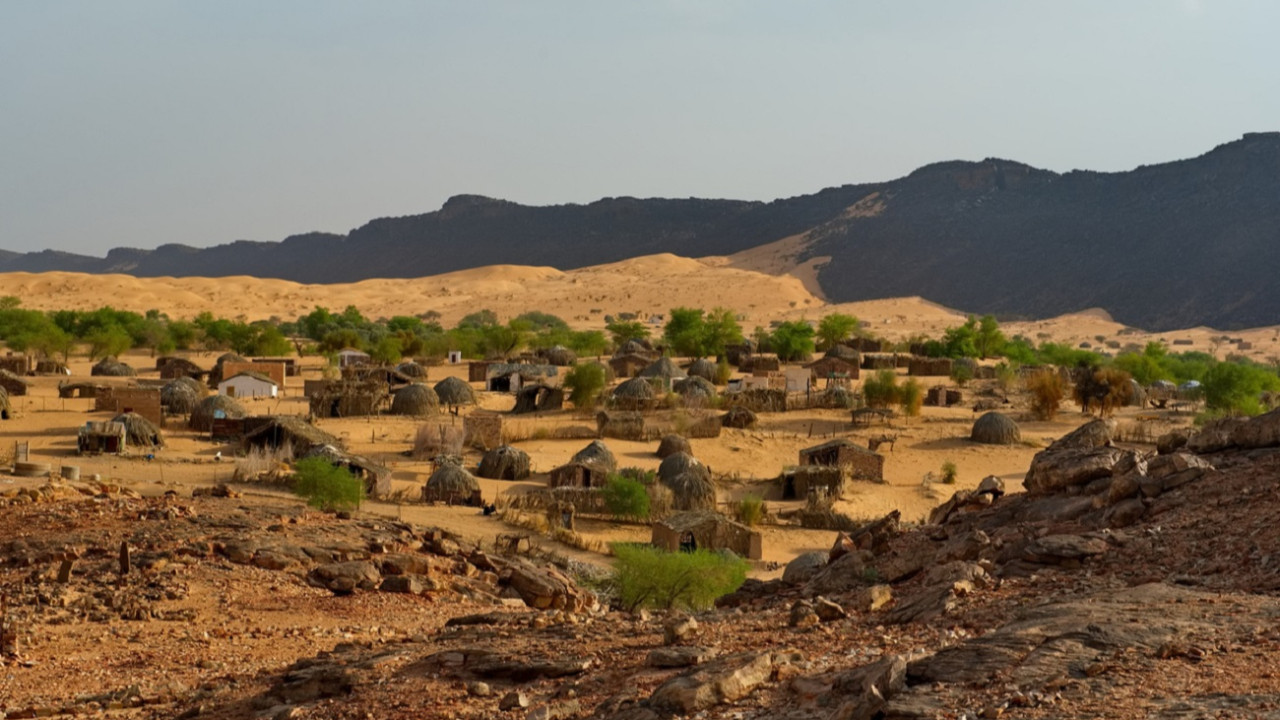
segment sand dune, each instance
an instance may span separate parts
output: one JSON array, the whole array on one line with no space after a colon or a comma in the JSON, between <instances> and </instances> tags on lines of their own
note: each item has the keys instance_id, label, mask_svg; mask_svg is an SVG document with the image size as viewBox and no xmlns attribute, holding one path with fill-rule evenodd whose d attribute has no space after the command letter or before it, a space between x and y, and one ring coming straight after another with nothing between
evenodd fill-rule
<instances>
[{"instance_id":1,"label":"sand dune","mask_svg":"<svg viewBox=\"0 0 1280 720\"><path fill-rule=\"evenodd\" d=\"M423 278L369 280L355 283L316 285L241 276L221 278L137 278L125 275L93 275L65 272L0 274L0 294L20 297L24 307L36 309L92 309L105 304L141 312L155 308L175 318L190 318L203 311L246 320L293 319L319 305L337 310L353 305L372 318L437 311L447 326L475 310L489 308L505 319L532 309L557 314L579 328L603 328L605 315L632 312L643 318L665 314L674 306L727 307L737 311L746 330L778 320L816 319L829 312L845 312L861 318L872 333L897 341L922 334L934 336L965 320L965 313L915 296L829 305L811 291L803 280L785 272L779 264L756 258L758 270L744 268L742 258L716 257L697 259L661 254L568 271L547 267L496 265ZM1007 334L1022 334L1037 342L1047 340L1114 350L1129 344L1161 339L1175 348L1235 353L1239 346L1219 340L1224 335L1244 340L1252 346L1243 353L1263 360L1280 355L1280 335L1274 327L1224 333L1207 327L1151 334L1116 323L1105 310L1096 308L1054 318L1005 324Z\"/></svg>"}]
</instances>

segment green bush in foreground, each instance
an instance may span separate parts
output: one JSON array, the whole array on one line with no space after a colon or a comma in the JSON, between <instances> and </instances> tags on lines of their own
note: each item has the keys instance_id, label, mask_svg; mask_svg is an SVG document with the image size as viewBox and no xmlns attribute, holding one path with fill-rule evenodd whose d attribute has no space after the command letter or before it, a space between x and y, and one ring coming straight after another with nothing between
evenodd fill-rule
<instances>
[{"instance_id":1,"label":"green bush in foreground","mask_svg":"<svg viewBox=\"0 0 1280 720\"><path fill-rule=\"evenodd\" d=\"M358 508L365 496L364 484L360 479L344 468L334 466L324 458L314 457L300 460L295 464L295 477L294 492L307 499L309 505L322 510L349 510Z\"/></svg>"},{"instance_id":2,"label":"green bush in foreground","mask_svg":"<svg viewBox=\"0 0 1280 720\"><path fill-rule=\"evenodd\" d=\"M738 589L745 580L749 563L729 553L722 554L705 550L669 553L647 545L617 543L612 546L617 576L618 595L623 607L631 612L641 607L668 609L704 610L712 607L715 599Z\"/></svg>"}]
</instances>

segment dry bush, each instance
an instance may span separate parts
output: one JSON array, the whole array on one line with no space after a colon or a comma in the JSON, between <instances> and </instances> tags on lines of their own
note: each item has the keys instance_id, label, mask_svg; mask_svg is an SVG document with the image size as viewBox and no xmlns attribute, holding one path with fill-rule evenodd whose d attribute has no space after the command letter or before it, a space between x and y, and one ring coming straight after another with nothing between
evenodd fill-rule
<instances>
[{"instance_id":1,"label":"dry bush","mask_svg":"<svg viewBox=\"0 0 1280 720\"><path fill-rule=\"evenodd\" d=\"M452 425L434 424L429 423L419 427L415 435L413 451L413 457L419 460L432 458L441 455L462 456L464 446L464 430L460 427Z\"/></svg>"},{"instance_id":2,"label":"dry bush","mask_svg":"<svg viewBox=\"0 0 1280 720\"><path fill-rule=\"evenodd\" d=\"M1090 413L1096 408L1100 417L1109 416L1132 399L1133 392L1130 373L1114 368L1100 368L1096 370L1082 369L1077 371L1073 391L1073 399L1080 405L1083 412Z\"/></svg>"},{"instance_id":3,"label":"dry bush","mask_svg":"<svg viewBox=\"0 0 1280 720\"><path fill-rule=\"evenodd\" d=\"M552 535L554 540L578 549L590 552L609 554L608 549L601 541L588 538L575 531L570 530L562 527L554 528Z\"/></svg>"},{"instance_id":4,"label":"dry bush","mask_svg":"<svg viewBox=\"0 0 1280 720\"><path fill-rule=\"evenodd\" d=\"M853 532L861 528L862 524L847 515L834 510L835 497L821 493L813 493L806 499L806 506L798 515L801 526L806 529L831 530L845 532Z\"/></svg>"},{"instance_id":5,"label":"dry bush","mask_svg":"<svg viewBox=\"0 0 1280 720\"><path fill-rule=\"evenodd\" d=\"M282 446L278 448L261 447L250 449L246 455L236 460L233 478L238 481L259 479L274 473L283 478L288 473L280 473L281 466L295 459L292 444L287 442Z\"/></svg>"},{"instance_id":6,"label":"dry bush","mask_svg":"<svg viewBox=\"0 0 1280 720\"><path fill-rule=\"evenodd\" d=\"M544 514L526 514L517 510L509 509L499 509L498 518L509 525L531 531L544 536L550 531L550 527Z\"/></svg>"},{"instance_id":7,"label":"dry bush","mask_svg":"<svg viewBox=\"0 0 1280 720\"><path fill-rule=\"evenodd\" d=\"M1032 412L1037 419L1044 420L1052 420L1057 414L1060 404L1066 395L1067 388L1066 383L1056 371L1048 370L1028 375L1025 380L1026 388L1032 395L1031 408Z\"/></svg>"}]
</instances>

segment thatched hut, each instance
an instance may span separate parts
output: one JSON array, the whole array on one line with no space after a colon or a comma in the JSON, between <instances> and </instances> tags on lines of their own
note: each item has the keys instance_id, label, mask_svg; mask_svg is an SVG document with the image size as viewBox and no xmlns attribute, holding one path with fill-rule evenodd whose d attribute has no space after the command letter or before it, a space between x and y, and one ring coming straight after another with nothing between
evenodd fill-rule
<instances>
[{"instance_id":1,"label":"thatched hut","mask_svg":"<svg viewBox=\"0 0 1280 720\"><path fill-rule=\"evenodd\" d=\"M428 368L414 361L405 361L395 367L396 371L408 378L416 380L426 380L428 377Z\"/></svg>"},{"instance_id":2,"label":"thatched hut","mask_svg":"<svg viewBox=\"0 0 1280 720\"><path fill-rule=\"evenodd\" d=\"M241 419L249 415L244 407L232 398L222 395L212 395L201 400L197 403L191 412L188 425L191 429L204 432L212 431L215 419Z\"/></svg>"},{"instance_id":3,"label":"thatched hut","mask_svg":"<svg viewBox=\"0 0 1280 720\"><path fill-rule=\"evenodd\" d=\"M611 399L614 406L624 410L644 410L651 409L657 402L657 392L650 380L640 377L634 377L619 384L612 392Z\"/></svg>"},{"instance_id":4,"label":"thatched hut","mask_svg":"<svg viewBox=\"0 0 1280 720\"><path fill-rule=\"evenodd\" d=\"M300 458L321 457L335 467L344 469L361 480L364 485L366 496L374 498L384 497L390 494L392 473L390 469L367 458L349 454L332 444L325 444L312 447L304 453L296 456Z\"/></svg>"},{"instance_id":5,"label":"thatched hut","mask_svg":"<svg viewBox=\"0 0 1280 720\"><path fill-rule=\"evenodd\" d=\"M450 376L443 379L434 385L434 389L441 404L448 406L452 412L457 413L457 408L464 405L475 405L477 401L473 388L466 382L459 378Z\"/></svg>"},{"instance_id":6,"label":"thatched hut","mask_svg":"<svg viewBox=\"0 0 1280 720\"><path fill-rule=\"evenodd\" d=\"M608 362L610 373L616 377L624 377L629 378L637 376L643 369L649 366L651 360L649 356L632 353L614 355Z\"/></svg>"},{"instance_id":7,"label":"thatched hut","mask_svg":"<svg viewBox=\"0 0 1280 720\"><path fill-rule=\"evenodd\" d=\"M577 361L577 356L573 351L558 345L551 348L538 351L537 356L548 364L561 367L566 367L574 365Z\"/></svg>"},{"instance_id":8,"label":"thatched hut","mask_svg":"<svg viewBox=\"0 0 1280 720\"><path fill-rule=\"evenodd\" d=\"M422 490L422 500L426 502L444 502L450 505L459 505L478 506L482 504L480 488L477 479L455 462L442 462L430 476Z\"/></svg>"},{"instance_id":9,"label":"thatched hut","mask_svg":"<svg viewBox=\"0 0 1280 720\"><path fill-rule=\"evenodd\" d=\"M715 386L711 381L699 376L691 376L675 381L672 387L673 391L682 397L687 404L706 406L717 398L717 391Z\"/></svg>"},{"instance_id":10,"label":"thatched hut","mask_svg":"<svg viewBox=\"0 0 1280 720\"><path fill-rule=\"evenodd\" d=\"M736 367L740 366L745 358L749 357L756 350L756 346L754 342L748 339L744 339L741 343L726 346L725 351L725 357L729 364Z\"/></svg>"},{"instance_id":11,"label":"thatched hut","mask_svg":"<svg viewBox=\"0 0 1280 720\"><path fill-rule=\"evenodd\" d=\"M974 442L989 444L1006 445L1015 444L1021 441L1020 431L1015 421L999 412L991 411L982 415L973 425L970 438Z\"/></svg>"},{"instance_id":12,"label":"thatched hut","mask_svg":"<svg viewBox=\"0 0 1280 720\"><path fill-rule=\"evenodd\" d=\"M842 360L856 366L860 364L861 354L857 349L844 344L837 343L825 351L824 357Z\"/></svg>"},{"instance_id":13,"label":"thatched hut","mask_svg":"<svg viewBox=\"0 0 1280 720\"><path fill-rule=\"evenodd\" d=\"M527 478L531 473L531 463L530 456L524 451L509 445L501 445L486 452L482 458L477 473L479 477L488 479L519 480Z\"/></svg>"},{"instance_id":14,"label":"thatched hut","mask_svg":"<svg viewBox=\"0 0 1280 720\"><path fill-rule=\"evenodd\" d=\"M747 429L755 426L757 422L756 414L748 408L738 405L734 405L722 418L722 423L724 427L740 429Z\"/></svg>"},{"instance_id":15,"label":"thatched hut","mask_svg":"<svg viewBox=\"0 0 1280 720\"><path fill-rule=\"evenodd\" d=\"M164 356L157 359L156 368L161 379L176 379L182 377L186 377L198 380L202 379L208 372L189 359L173 356Z\"/></svg>"},{"instance_id":16,"label":"thatched hut","mask_svg":"<svg viewBox=\"0 0 1280 720\"><path fill-rule=\"evenodd\" d=\"M686 453L692 456L692 451L691 446L688 440L682 436L677 434L668 434L661 439L656 453L658 457L664 459L677 453Z\"/></svg>"},{"instance_id":17,"label":"thatched hut","mask_svg":"<svg viewBox=\"0 0 1280 720\"><path fill-rule=\"evenodd\" d=\"M651 357L653 352L652 346L647 340L639 339L631 339L619 346L615 352L614 357L626 355L637 355Z\"/></svg>"},{"instance_id":18,"label":"thatched hut","mask_svg":"<svg viewBox=\"0 0 1280 720\"><path fill-rule=\"evenodd\" d=\"M209 371L207 381L209 386L215 388L224 378L224 363L245 363L249 361L246 358L238 354L232 352L228 352L218 357L213 368Z\"/></svg>"},{"instance_id":19,"label":"thatched hut","mask_svg":"<svg viewBox=\"0 0 1280 720\"><path fill-rule=\"evenodd\" d=\"M770 372L777 372L781 370L781 363L778 357L773 354L753 354L742 358L739 367L742 372L761 375L765 375Z\"/></svg>"},{"instance_id":20,"label":"thatched hut","mask_svg":"<svg viewBox=\"0 0 1280 720\"><path fill-rule=\"evenodd\" d=\"M806 499L812 494L822 497L838 498L843 494L846 476L840 467L825 465L803 465L785 469L777 479L783 500Z\"/></svg>"},{"instance_id":21,"label":"thatched hut","mask_svg":"<svg viewBox=\"0 0 1280 720\"><path fill-rule=\"evenodd\" d=\"M650 378L662 381L664 385L669 387L672 381L684 378L688 376L668 356L663 356L640 371L638 377L645 378Z\"/></svg>"},{"instance_id":22,"label":"thatched hut","mask_svg":"<svg viewBox=\"0 0 1280 720\"><path fill-rule=\"evenodd\" d=\"M0 388L2 388L12 397L19 396L23 396L27 394L29 385L27 381L23 378L6 369L0 369Z\"/></svg>"},{"instance_id":23,"label":"thatched hut","mask_svg":"<svg viewBox=\"0 0 1280 720\"><path fill-rule=\"evenodd\" d=\"M552 470L550 474L550 487L570 486L575 487L603 487L607 482L609 476L617 471L617 465L615 457L605 444L598 440L594 440L571 458L568 463Z\"/></svg>"},{"instance_id":24,"label":"thatched hut","mask_svg":"<svg viewBox=\"0 0 1280 720\"><path fill-rule=\"evenodd\" d=\"M710 360L705 358L700 358L691 363L686 370L687 376L691 378L701 378L713 383L716 381L718 370L716 364Z\"/></svg>"},{"instance_id":25,"label":"thatched hut","mask_svg":"<svg viewBox=\"0 0 1280 720\"><path fill-rule=\"evenodd\" d=\"M645 417L642 413L634 411L614 410L601 410L596 414L597 430L597 436L601 438L611 438L637 441L646 439Z\"/></svg>"},{"instance_id":26,"label":"thatched hut","mask_svg":"<svg viewBox=\"0 0 1280 720\"><path fill-rule=\"evenodd\" d=\"M513 414L524 414L538 412L559 410L563 408L564 398L564 392L561 388L540 384L532 384L520 388L516 395L516 403L512 411Z\"/></svg>"},{"instance_id":27,"label":"thatched hut","mask_svg":"<svg viewBox=\"0 0 1280 720\"><path fill-rule=\"evenodd\" d=\"M680 511L699 510L714 510L717 500L715 486L711 479L711 472L708 467L687 453L678 452L663 460L658 471L659 481L673 493L673 508Z\"/></svg>"},{"instance_id":28,"label":"thatched hut","mask_svg":"<svg viewBox=\"0 0 1280 720\"><path fill-rule=\"evenodd\" d=\"M120 414L112 418L111 422L121 424L125 429L126 439L129 444L142 448L162 446L164 444L160 429L154 425L151 421L136 413L129 412Z\"/></svg>"},{"instance_id":29,"label":"thatched hut","mask_svg":"<svg viewBox=\"0 0 1280 720\"><path fill-rule=\"evenodd\" d=\"M378 380L343 380L327 384L314 392L309 399L310 412L318 418L367 416L376 414L387 397L387 384Z\"/></svg>"},{"instance_id":30,"label":"thatched hut","mask_svg":"<svg viewBox=\"0 0 1280 720\"><path fill-rule=\"evenodd\" d=\"M394 415L421 416L431 415L438 411L440 401L434 390L430 386L420 383L414 383L398 389L393 395L390 412Z\"/></svg>"},{"instance_id":31,"label":"thatched hut","mask_svg":"<svg viewBox=\"0 0 1280 720\"><path fill-rule=\"evenodd\" d=\"M841 438L799 450L799 464L836 467L853 478L884 483L883 475L884 457L845 438Z\"/></svg>"},{"instance_id":32,"label":"thatched hut","mask_svg":"<svg viewBox=\"0 0 1280 720\"><path fill-rule=\"evenodd\" d=\"M715 512L685 512L673 515L654 524L652 528L651 544L669 552L704 550L716 551L727 550L747 559L757 560L762 558L762 533Z\"/></svg>"},{"instance_id":33,"label":"thatched hut","mask_svg":"<svg viewBox=\"0 0 1280 720\"><path fill-rule=\"evenodd\" d=\"M136 372L132 367L113 358L104 358L91 367L91 376L131 377L136 376Z\"/></svg>"},{"instance_id":34,"label":"thatched hut","mask_svg":"<svg viewBox=\"0 0 1280 720\"><path fill-rule=\"evenodd\" d=\"M185 415L191 413L203 395L192 386L191 382L186 382L182 380L190 380L189 376L184 378L172 380L161 388L160 393L161 404L166 414L175 415Z\"/></svg>"},{"instance_id":35,"label":"thatched hut","mask_svg":"<svg viewBox=\"0 0 1280 720\"><path fill-rule=\"evenodd\" d=\"M301 457L316 448L327 445L337 447L341 444L339 439L315 426L298 416L283 415L253 417L245 421L246 431L242 441L246 448L270 448L275 449L290 448L295 457Z\"/></svg>"}]
</instances>

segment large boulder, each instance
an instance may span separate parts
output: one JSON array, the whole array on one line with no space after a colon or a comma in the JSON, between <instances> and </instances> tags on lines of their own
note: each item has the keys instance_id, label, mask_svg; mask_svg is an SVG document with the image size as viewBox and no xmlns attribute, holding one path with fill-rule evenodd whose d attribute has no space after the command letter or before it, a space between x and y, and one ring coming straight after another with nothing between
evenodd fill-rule
<instances>
[{"instance_id":1,"label":"large boulder","mask_svg":"<svg viewBox=\"0 0 1280 720\"><path fill-rule=\"evenodd\" d=\"M687 715L699 712L722 703L733 702L746 696L770 679L777 665L786 663L786 657L767 652L744 652L725 657L699 667L669 680L654 691L649 700L649 705L659 710Z\"/></svg>"},{"instance_id":2,"label":"large boulder","mask_svg":"<svg viewBox=\"0 0 1280 720\"><path fill-rule=\"evenodd\" d=\"M1234 427L1230 433L1230 441L1235 447L1249 449L1265 448L1280 446L1280 408L1250 419Z\"/></svg>"}]
</instances>

